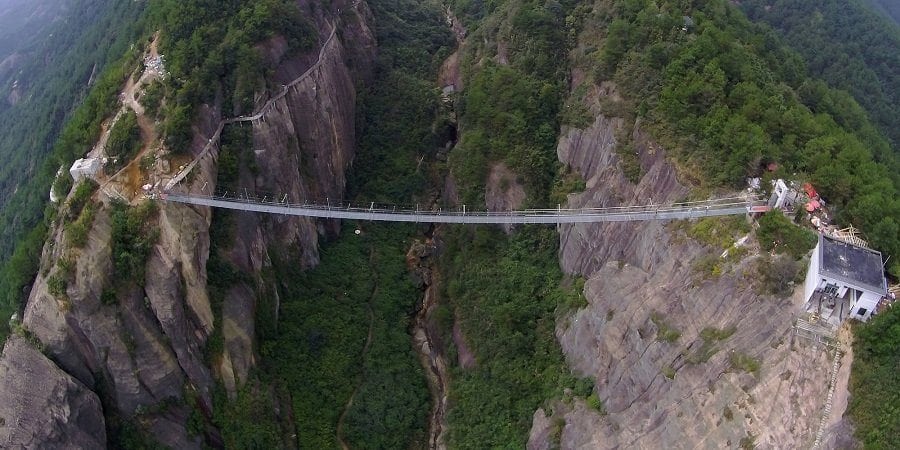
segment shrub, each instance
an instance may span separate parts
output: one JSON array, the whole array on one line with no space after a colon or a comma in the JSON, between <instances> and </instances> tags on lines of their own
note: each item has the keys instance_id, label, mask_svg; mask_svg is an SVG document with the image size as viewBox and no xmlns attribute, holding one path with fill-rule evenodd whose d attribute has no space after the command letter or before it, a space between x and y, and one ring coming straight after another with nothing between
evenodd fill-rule
<instances>
[{"instance_id":1,"label":"shrub","mask_svg":"<svg viewBox=\"0 0 900 450\"><path fill-rule=\"evenodd\" d=\"M700 336L702 341L701 345L692 353L685 358L687 362L694 365L707 362L719 350L715 343L725 340L730 337L736 330L735 326L730 326L722 329L718 329L713 327L707 327L701 330Z\"/></svg>"},{"instance_id":2,"label":"shrub","mask_svg":"<svg viewBox=\"0 0 900 450\"><path fill-rule=\"evenodd\" d=\"M720 249L727 249L731 247L737 237L749 232L749 226L743 216L739 217L729 217L725 218L717 217L708 217L698 220L689 227L687 231L688 236L704 244Z\"/></svg>"},{"instance_id":3,"label":"shrub","mask_svg":"<svg viewBox=\"0 0 900 450\"><path fill-rule=\"evenodd\" d=\"M758 377L761 366L761 361L748 355L733 350L729 358L730 363L732 368L753 374Z\"/></svg>"},{"instance_id":4,"label":"shrub","mask_svg":"<svg viewBox=\"0 0 900 450\"><path fill-rule=\"evenodd\" d=\"M79 183L74 192L68 201L67 206L66 220L70 221L80 216L82 210L88 203L92 195L99 187L97 183L90 179L84 179Z\"/></svg>"},{"instance_id":5,"label":"shrub","mask_svg":"<svg viewBox=\"0 0 900 450\"><path fill-rule=\"evenodd\" d=\"M550 196L550 202L555 205L561 205L566 203L568 194L578 192L584 191L586 187L586 183L581 174L562 165L553 184Z\"/></svg>"},{"instance_id":6,"label":"shrub","mask_svg":"<svg viewBox=\"0 0 900 450\"><path fill-rule=\"evenodd\" d=\"M676 374L676 370L671 366L667 365L663 367L662 372L665 377L669 379L674 379Z\"/></svg>"},{"instance_id":7,"label":"shrub","mask_svg":"<svg viewBox=\"0 0 900 450\"><path fill-rule=\"evenodd\" d=\"M66 170L63 170L61 174L57 177L54 180L52 187L54 194L59 198L65 198L68 194L73 186L73 180L70 173Z\"/></svg>"},{"instance_id":8,"label":"shrub","mask_svg":"<svg viewBox=\"0 0 900 450\"><path fill-rule=\"evenodd\" d=\"M152 117L156 118L158 116L160 107L164 97L165 91L163 83L159 81L154 81L145 88L143 94L140 99L140 103L144 108L146 113Z\"/></svg>"},{"instance_id":9,"label":"shrub","mask_svg":"<svg viewBox=\"0 0 900 450\"><path fill-rule=\"evenodd\" d=\"M572 392L574 396L585 398L591 395L594 389L595 383L594 379L587 377L582 378L578 378L575 383L573 389L572 387Z\"/></svg>"},{"instance_id":10,"label":"shrub","mask_svg":"<svg viewBox=\"0 0 900 450\"><path fill-rule=\"evenodd\" d=\"M795 259L799 259L808 253L816 244L816 236L809 230L795 225L779 211L770 211L762 216L758 221L759 227L756 233L761 247L768 252L774 250L778 253L785 253Z\"/></svg>"},{"instance_id":11,"label":"shrub","mask_svg":"<svg viewBox=\"0 0 900 450\"><path fill-rule=\"evenodd\" d=\"M598 396L596 392L589 395L585 400L586 405L590 408L596 411L602 415L605 415L606 413L602 400Z\"/></svg>"},{"instance_id":12,"label":"shrub","mask_svg":"<svg viewBox=\"0 0 900 450\"><path fill-rule=\"evenodd\" d=\"M855 427L855 436L868 448L900 448L900 411L897 407L900 402L900 373L897 369L900 365L900 307L896 306L875 316L867 324L858 324L853 327L854 340L853 345L854 358L852 366L849 387L851 393L847 412Z\"/></svg>"},{"instance_id":13,"label":"shrub","mask_svg":"<svg viewBox=\"0 0 900 450\"><path fill-rule=\"evenodd\" d=\"M107 173L113 173L120 168L125 166L140 150L141 142L140 128L137 121L137 117L134 111L129 109L118 120L110 131L106 146L106 153L111 157L115 157L115 163L107 164L106 169Z\"/></svg>"},{"instance_id":14,"label":"shrub","mask_svg":"<svg viewBox=\"0 0 900 450\"><path fill-rule=\"evenodd\" d=\"M66 290L67 286L67 281L63 277L58 274L55 274L48 278L47 282L48 292L56 298L61 300L67 296Z\"/></svg>"},{"instance_id":15,"label":"shrub","mask_svg":"<svg viewBox=\"0 0 900 450\"><path fill-rule=\"evenodd\" d=\"M75 248L82 248L87 242L87 237L94 219L95 213L95 208L93 204L90 204L83 209L81 213L75 221L65 226L65 236L68 243Z\"/></svg>"},{"instance_id":16,"label":"shrub","mask_svg":"<svg viewBox=\"0 0 900 450\"><path fill-rule=\"evenodd\" d=\"M657 340L659 341L671 343L677 341L681 334L677 329L666 323L662 314L658 312L652 312L650 318L651 320L657 328Z\"/></svg>"},{"instance_id":17,"label":"shrub","mask_svg":"<svg viewBox=\"0 0 900 450\"><path fill-rule=\"evenodd\" d=\"M801 264L786 255L780 255L773 259L766 256L757 259L756 267L758 288L760 292L783 298L789 296L793 291L794 286L800 271Z\"/></svg>"},{"instance_id":18,"label":"shrub","mask_svg":"<svg viewBox=\"0 0 900 450\"><path fill-rule=\"evenodd\" d=\"M700 334L701 338L708 341L721 341L726 339L733 335L737 327L731 326L721 329L713 327L707 327L702 330Z\"/></svg>"},{"instance_id":19,"label":"shrub","mask_svg":"<svg viewBox=\"0 0 900 450\"><path fill-rule=\"evenodd\" d=\"M726 405L723 409L723 416L726 420L731 421L733 420L733 411L727 406Z\"/></svg>"},{"instance_id":20,"label":"shrub","mask_svg":"<svg viewBox=\"0 0 900 450\"><path fill-rule=\"evenodd\" d=\"M111 241L114 272L116 281L120 286L132 282L142 282L146 260L152 247L160 232L152 227L151 219L155 212L155 203L147 202L133 208L121 202L113 202L111 214Z\"/></svg>"}]
</instances>

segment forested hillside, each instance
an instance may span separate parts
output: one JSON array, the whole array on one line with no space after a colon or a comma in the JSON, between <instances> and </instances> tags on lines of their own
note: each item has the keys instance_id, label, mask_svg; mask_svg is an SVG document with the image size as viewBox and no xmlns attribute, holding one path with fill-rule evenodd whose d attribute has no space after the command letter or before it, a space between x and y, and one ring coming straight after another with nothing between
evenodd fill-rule
<instances>
[{"instance_id":1,"label":"forested hillside","mask_svg":"<svg viewBox=\"0 0 900 450\"><path fill-rule=\"evenodd\" d=\"M88 150L99 133L101 121L116 104L116 96L126 75L134 66L136 52L131 52L130 65L126 67L128 49L138 42L144 3L101 0L73 0L65 18L46 28L47 36L35 36L15 65L16 76L8 78L5 85L0 86L0 95L6 99L16 79L20 98L14 106L0 100L0 158L4 162L0 167L0 316L7 317L18 308L23 296L23 290L33 279L46 230L43 215L55 173ZM57 142L67 121L67 137ZM6 319L0 326L0 336L6 335Z\"/></svg>"},{"instance_id":2,"label":"forested hillside","mask_svg":"<svg viewBox=\"0 0 900 450\"><path fill-rule=\"evenodd\" d=\"M4 84L3 76L7 74L7 67L11 66L10 61L6 61L8 65L2 63L13 53L29 51L29 46L41 38L45 37L50 26L62 17L73 0L0 0L0 85Z\"/></svg>"},{"instance_id":3,"label":"forested hillside","mask_svg":"<svg viewBox=\"0 0 900 450\"><path fill-rule=\"evenodd\" d=\"M868 0L868 3L874 8L884 13L888 17L892 19L895 23L900 24L900 2L893 0Z\"/></svg>"},{"instance_id":4,"label":"forested hillside","mask_svg":"<svg viewBox=\"0 0 900 450\"><path fill-rule=\"evenodd\" d=\"M64 19L44 28L48 34L31 38L23 48L19 48L15 61L9 60L9 76L0 78L4 82L0 87L0 128L4 131L0 137L0 158L4 162L0 169L0 263L7 259L15 242L38 222L54 174L59 166L57 162L45 163L46 158L64 122L83 99L91 82L97 83L97 76L102 73L108 63L123 56L127 48L136 41L137 18L143 7L142 2L114 2L106 0L74 0ZM13 90L18 100L12 104L8 101Z\"/></svg>"},{"instance_id":5,"label":"forested hillside","mask_svg":"<svg viewBox=\"0 0 900 450\"><path fill-rule=\"evenodd\" d=\"M900 69L900 27L886 18L870 10L862 1L816 0L783 1L747 0L739 4L752 20L767 23L777 30L788 45L803 56L811 76L822 79L832 87L849 92L866 111L870 119L892 143L894 158L900 151ZM872 147L875 154L885 160L878 147Z\"/></svg>"},{"instance_id":6,"label":"forested hillside","mask_svg":"<svg viewBox=\"0 0 900 450\"><path fill-rule=\"evenodd\" d=\"M874 246L888 255L900 255L900 201L897 197L899 178L894 168L895 158L887 141L869 122L866 112L850 97L805 74L802 58L782 45L778 36L768 28L752 24L735 8L713 1L693 11L693 25L682 30L683 16L676 4L647 5L643 2L620 2L610 8L597 27L608 30L604 47L597 52L596 77L614 80L629 98L626 107L656 124L658 137L673 149L692 180L699 186L743 185L745 177L760 173L763 164L778 162L785 174L799 173L811 180L836 211L838 222L862 228ZM900 271L900 264L893 263L894 272Z\"/></svg>"}]
</instances>

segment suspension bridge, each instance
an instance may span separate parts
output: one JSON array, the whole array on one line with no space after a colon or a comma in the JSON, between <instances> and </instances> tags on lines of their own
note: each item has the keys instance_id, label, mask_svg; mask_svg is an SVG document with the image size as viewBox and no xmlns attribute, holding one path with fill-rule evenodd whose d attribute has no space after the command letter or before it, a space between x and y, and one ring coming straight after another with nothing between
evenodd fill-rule
<instances>
[{"instance_id":1,"label":"suspension bridge","mask_svg":"<svg viewBox=\"0 0 900 450\"><path fill-rule=\"evenodd\" d=\"M180 193L172 191L194 168L200 160L210 155L216 146L224 127L228 124L261 120L290 89L294 89L321 66L336 34L336 27L332 23L332 30L319 52L317 60L308 70L283 87L282 91L267 101L255 114L222 120L214 133L198 156L183 168L158 191L149 194L153 198L169 202L260 213L330 219L401 222L473 224L554 224L685 219L744 214L765 210L765 202L755 196L732 197L690 202L597 208L566 209L559 206L555 209L530 209L510 211L473 211L464 206L454 210L421 209L417 206L378 205L371 203L364 205L354 205L333 201L290 203L285 196L261 196L226 192L209 195Z\"/></svg>"},{"instance_id":2,"label":"suspension bridge","mask_svg":"<svg viewBox=\"0 0 900 450\"><path fill-rule=\"evenodd\" d=\"M354 205L346 203L313 203L309 202L295 203L288 202L286 197L257 197L244 194L223 194L209 195L163 192L152 196L163 201L259 213L316 218L398 222L471 224L557 224L685 219L744 214L758 211L765 207L765 202L755 197L735 197L689 202L596 208L569 209L560 207L553 209L531 209L507 211L470 211L465 206L452 210L425 210L418 207L401 207L371 203L367 205Z\"/></svg>"}]
</instances>

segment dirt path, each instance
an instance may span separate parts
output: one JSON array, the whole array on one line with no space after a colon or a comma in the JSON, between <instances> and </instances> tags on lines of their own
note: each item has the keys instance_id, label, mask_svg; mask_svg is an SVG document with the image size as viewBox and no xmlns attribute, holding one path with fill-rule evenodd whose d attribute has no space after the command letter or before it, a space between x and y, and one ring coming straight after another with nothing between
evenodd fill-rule
<instances>
[{"instance_id":1,"label":"dirt path","mask_svg":"<svg viewBox=\"0 0 900 450\"><path fill-rule=\"evenodd\" d=\"M376 275L373 288L366 306L369 323L366 341L363 348L361 356L361 365L365 368L365 360L372 342L374 321L374 313L372 307L372 303L378 294L379 286L377 275L377 271L373 270ZM344 440L342 431L346 416L352 406L354 399L365 379L365 372L361 373L354 389L344 407L339 418L336 428L336 439L343 450L348 450L350 448ZM370 267L374 267L374 251L370 251Z\"/></svg>"}]
</instances>

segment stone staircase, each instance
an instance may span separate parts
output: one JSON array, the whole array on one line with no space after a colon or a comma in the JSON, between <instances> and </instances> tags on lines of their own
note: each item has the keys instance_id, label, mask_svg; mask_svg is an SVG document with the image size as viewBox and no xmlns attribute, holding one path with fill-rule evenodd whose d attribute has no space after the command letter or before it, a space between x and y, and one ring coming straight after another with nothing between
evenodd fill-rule
<instances>
[{"instance_id":1,"label":"stone staircase","mask_svg":"<svg viewBox=\"0 0 900 450\"><path fill-rule=\"evenodd\" d=\"M820 446L830 415L836 383L842 352L836 348L832 368L827 397L825 405L820 423L812 449L816 450Z\"/></svg>"}]
</instances>

